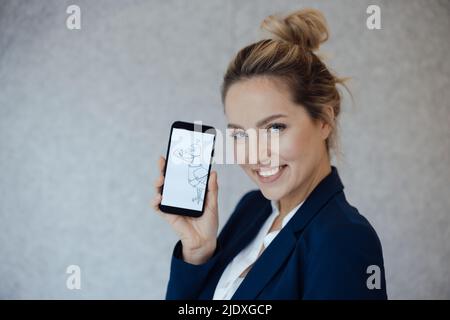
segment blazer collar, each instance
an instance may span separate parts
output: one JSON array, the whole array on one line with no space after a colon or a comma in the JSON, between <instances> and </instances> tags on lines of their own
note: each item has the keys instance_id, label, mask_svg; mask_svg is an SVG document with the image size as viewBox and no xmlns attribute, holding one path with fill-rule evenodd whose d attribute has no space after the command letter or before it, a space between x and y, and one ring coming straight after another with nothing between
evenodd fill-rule
<instances>
[{"instance_id":1,"label":"blazer collar","mask_svg":"<svg viewBox=\"0 0 450 320\"><path fill-rule=\"evenodd\" d=\"M305 200L295 214L265 250L254 264L233 296L231 300L255 299L261 291L288 258L296 245L297 239L295 233L302 231L313 218L328 201L337 193L343 190L344 187L341 181L336 168L332 166L331 171L316 187ZM272 207L270 201L266 199L266 204L262 210L255 227L260 228L264 221L270 214ZM244 246L249 243L241 243Z\"/></svg>"}]
</instances>

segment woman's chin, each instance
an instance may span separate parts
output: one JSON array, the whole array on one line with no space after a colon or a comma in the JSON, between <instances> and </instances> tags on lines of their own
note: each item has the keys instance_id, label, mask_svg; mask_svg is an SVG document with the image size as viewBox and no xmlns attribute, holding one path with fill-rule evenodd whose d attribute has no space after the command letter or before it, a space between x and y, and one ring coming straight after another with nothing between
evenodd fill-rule
<instances>
[{"instance_id":1,"label":"woman's chin","mask_svg":"<svg viewBox=\"0 0 450 320\"><path fill-rule=\"evenodd\" d=\"M265 188L260 186L260 190L266 199L271 200L277 201L281 199L283 197L284 193L284 191L282 190L272 190L268 188Z\"/></svg>"}]
</instances>

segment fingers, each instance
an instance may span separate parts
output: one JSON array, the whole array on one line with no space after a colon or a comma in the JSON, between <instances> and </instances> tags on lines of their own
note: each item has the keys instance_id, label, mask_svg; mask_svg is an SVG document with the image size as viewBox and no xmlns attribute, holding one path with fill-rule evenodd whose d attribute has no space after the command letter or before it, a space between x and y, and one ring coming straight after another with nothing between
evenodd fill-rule
<instances>
[{"instance_id":1,"label":"fingers","mask_svg":"<svg viewBox=\"0 0 450 320\"><path fill-rule=\"evenodd\" d=\"M162 197L161 194L156 194L152 201L151 205L154 210L158 213L161 213L159 209L159 205L161 202Z\"/></svg>"},{"instance_id":2,"label":"fingers","mask_svg":"<svg viewBox=\"0 0 450 320\"><path fill-rule=\"evenodd\" d=\"M158 195L158 192L160 195L161 191L161 188L164 182L164 178L161 174L154 183L155 191Z\"/></svg>"},{"instance_id":3,"label":"fingers","mask_svg":"<svg viewBox=\"0 0 450 320\"><path fill-rule=\"evenodd\" d=\"M213 192L217 192L218 188L217 177L217 173L216 171L212 171L211 174L208 186L208 190Z\"/></svg>"},{"instance_id":4,"label":"fingers","mask_svg":"<svg viewBox=\"0 0 450 320\"><path fill-rule=\"evenodd\" d=\"M180 216L173 215L171 214L167 214L163 212L159 209L159 204L161 203L162 197L159 193L155 195L152 201L151 205L154 211L161 217L166 220L169 224L173 225L175 222L176 221L180 219Z\"/></svg>"},{"instance_id":5,"label":"fingers","mask_svg":"<svg viewBox=\"0 0 450 320\"><path fill-rule=\"evenodd\" d=\"M155 191L155 195L151 203L152 208L159 214L162 215L162 213L159 209L159 205L161 202L162 197L161 192L161 188L164 182L164 175L163 177L165 162L165 158L161 155L158 160L159 175L155 182L154 183Z\"/></svg>"},{"instance_id":6,"label":"fingers","mask_svg":"<svg viewBox=\"0 0 450 320\"><path fill-rule=\"evenodd\" d=\"M160 156L158 160L158 163L159 175L157 179L154 183L154 185L156 193L161 193L161 186L163 185L164 181L164 175L165 158L162 156Z\"/></svg>"},{"instance_id":7,"label":"fingers","mask_svg":"<svg viewBox=\"0 0 450 320\"><path fill-rule=\"evenodd\" d=\"M160 156L158 160L158 164L159 170L161 175L164 175L164 169L166 160L165 159L163 156Z\"/></svg>"},{"instance_id":8,"label":"fingers","mask_svg":"<svg viewBox=\"0 0 450 320\"><path fill-rule=\"evenodd\" d=\"M218 191L217 172L215 171L211 171L210 179L209 180L208 187L207 200L206 198L208 208L211 210L216 210L218 206Z\"/></svg>"}]
</instances>

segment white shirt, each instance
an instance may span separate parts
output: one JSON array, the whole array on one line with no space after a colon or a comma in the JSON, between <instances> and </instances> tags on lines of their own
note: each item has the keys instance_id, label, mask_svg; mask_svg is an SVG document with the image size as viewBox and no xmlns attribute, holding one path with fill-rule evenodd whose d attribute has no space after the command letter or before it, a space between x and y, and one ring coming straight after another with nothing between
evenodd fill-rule
<instances>
[{"instance_id":1,"label":"white shirt","mask_svg":"<svg viewBox=\"0 0 450 320\"><path fill-rule=\"evenodd\" d=\"M248 245L238 254L234 258L227 266L221 276L214 293L213 300L230 300L244 279L245 275L242 277L239 276L258 259L262 245L264 244L264 249L268 247L269 245L278 234L281 229L268 233L275 219L279 214L278 201L271 200L272 209L272 213L266 220L256 236L249 245ZM281 228L283 228L297 211L303 203L302 202L290 211L283 219Z\"/></svg>"}]
</instances>

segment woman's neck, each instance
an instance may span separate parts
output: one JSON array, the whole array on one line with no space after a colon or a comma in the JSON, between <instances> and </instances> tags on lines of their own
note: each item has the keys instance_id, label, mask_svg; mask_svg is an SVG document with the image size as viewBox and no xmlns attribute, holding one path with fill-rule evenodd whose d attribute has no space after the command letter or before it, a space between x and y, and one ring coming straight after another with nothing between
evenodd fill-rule
<instances>
[{"instance_id":1,"label":"woman's neck","mask_svg":"<svg viewBox=\"0 0 450 320\"><path fill-rule=\"evenodd\" d=\"M278 203L279 211L280 212L279 217L281 220L294 208L300 203L304 201L314 189L331 171L331 164L327 156L320 164L310 175L308 179L300 186L281 199L280 199Z\"/></svg>"}]
</instances>

